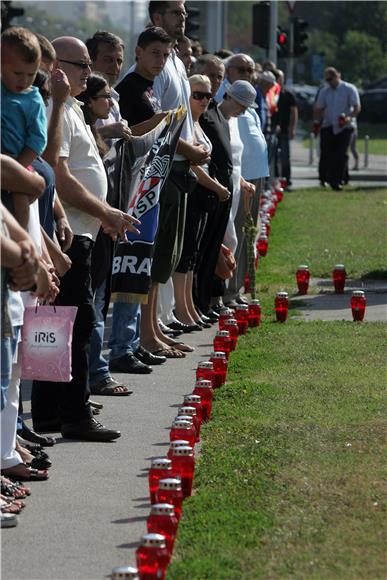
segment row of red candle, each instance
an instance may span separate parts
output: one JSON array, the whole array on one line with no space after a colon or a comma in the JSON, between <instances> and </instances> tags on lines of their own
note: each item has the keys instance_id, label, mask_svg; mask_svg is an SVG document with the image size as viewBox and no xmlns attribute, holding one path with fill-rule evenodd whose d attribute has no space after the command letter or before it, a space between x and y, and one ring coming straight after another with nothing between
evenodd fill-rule
<instances>
[{"instance_id":1,"label":"row of red candle","mask_svg":"<svg viewBox=\"0 0 387 580\"><path fill-rule=\"evenodd\" d=\"M310 277L310 273L308 265L300 265L297 270L296 274L296 278L299 294L303 295L307 294L309 286ZM346 277L346 272L344 264L337 264L334 268L332 272L332 279L336 294L337 293L343 293L345 285Z\"/></svg>"}]
</instances>

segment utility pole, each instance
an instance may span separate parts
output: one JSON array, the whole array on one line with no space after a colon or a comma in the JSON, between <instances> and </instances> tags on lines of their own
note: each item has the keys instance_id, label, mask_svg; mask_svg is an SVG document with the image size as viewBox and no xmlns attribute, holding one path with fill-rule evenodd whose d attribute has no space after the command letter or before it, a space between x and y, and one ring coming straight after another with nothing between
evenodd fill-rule
<instances>
[{"instance_id":1,"label":"utility pole","mask_svg":"<svg viewBox=\"0 0 387 580\"><path fill-rule=\"evenodd\" d=\"M224 0L213 0L206 3L207 5L207 38L206 42L207 50L211 53L216 51L225 46L227 33L227 2Z\"/></svg>"},{"instance_id":2,"label":"utility pole","mask_svg":"<svg viewBox=\"0 0 387 580\"><path fill-rule=\"evenodd\" d=\"M289 21L290 25L289 30L289 57L287 61L287 67L286 84L292 87L294 76L294 17L290 15Z\"/></svg>"},{"instance_id":3,"label":"utility pole","mask_svg":"<svg viewBox=\"0 0 387 580\"><path fill-rule=\"evenodd\" d=\"M277 45L276 47L277 39L278 13L278 4L277 0L270 0L270 31L269 54L269 59L277 65Z\"/></svg>"}]
</instances>

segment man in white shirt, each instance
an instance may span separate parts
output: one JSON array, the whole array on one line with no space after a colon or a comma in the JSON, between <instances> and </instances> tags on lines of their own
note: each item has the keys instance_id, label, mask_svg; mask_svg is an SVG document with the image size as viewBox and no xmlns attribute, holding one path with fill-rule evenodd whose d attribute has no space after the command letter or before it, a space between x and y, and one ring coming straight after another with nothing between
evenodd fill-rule
<instances>
[{"instance_id":1,"label":"man in white shirt","mask_svg":"<svg viewBox=\"0 0 387 580\"><path fill-rule=\"evenodd\" d=\"M64 205L74 237L68 254L72 262L71 268L62 279L57 304L78 306L78 311L74 326L72 348L72 382L62 385L39 382L34 383L36 405L33 414L34 427L39 431L48 423L59 419L59 427L64 437L84 440L109 441L121 436L119 431L108 429L93 419L88 399L90 394L88 377L90 337L95 321L95 315L90 280L91 251L100 226L111 236L123 235L127 229L133 230L133 218L106 203L107 185L106 173L93 136L85 122L81 108L75 97L86 89L88 77L91 71L89 54L84 43L74 37L60 37L53 41L57 56L57 65L66 73L70 86L70 94L65 105L62 142L55 170L57 191ZM57 401L52 393L58 393Z\"/></svg>"},{"instance_id":2,"label":"man in white shirt","mask_svg":"<svg viewBox=\"0 0 387 580\"><path fill-rule=\"evenodd\" d=\"M361 110L359 93L354 85L341 80L341 73L333 67L329 67L325 70L324 78L327 85L320 90L314 107L314 120L321 123L321 139L319 172L322 183L328 182L333 190L338 191L342 189L341 184L344 178L347 161L347 152L354 127L353 122Z\"/></svg>"}]
</instances>

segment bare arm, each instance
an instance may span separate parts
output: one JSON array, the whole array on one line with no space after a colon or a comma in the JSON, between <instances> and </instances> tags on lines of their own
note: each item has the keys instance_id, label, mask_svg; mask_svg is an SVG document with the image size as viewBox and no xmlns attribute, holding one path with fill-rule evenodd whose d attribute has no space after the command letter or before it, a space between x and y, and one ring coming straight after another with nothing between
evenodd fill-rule
<instances>
[{"instance_id":1,"label":"bare arm","mask_svg":"<svg viewBox=\"0 0 387 580\"><path fill-rule=\"evenodd\" d=\"M56 195L54 205L54 216L56 224L56 232L57 238L63 252L66 252L70 247L72 243L73 237L73 233L69 223L64 209L58 195Z\"/></svg>"},{"instance_id":2,"label":"bare arm","mask_svg":"<svg viewBox=\"0 0 387 580\"><path fill-rule=\"evenodd\" d=\"M297 106L295 106L290 108L290 112L289 133L289 137L290 139L294 139L296 132L296 128L298 120L298 110Z\"/></svg>"},{"instance_id":3,"label":"bare arm","mask_svg":"<svg viewBox=\"0 0 387 580\"><path fill-rule=\"evenodd\" d=\"M48 123L47 144L43 157L53 168L59 162L59 155L62 138L64 111L66 101L70 93L70 86L66 74L59 68L53 70L50 81L51 81L52 112Z\"/></svg>"},{"instance_id":4,"label":"bare arm","mask_svg":"<svg viewBox=\"0 0 387 580\"><path fill-rule=\"evenodd\" d=\"M130 127L131 132L135 136L140 136L150 131L156 127L168 114L168 112L161 112L154 115L154 116L147 120Z\"/></svg>"},{"instance_id":5,"label":"bare arm","mask_svg":"<svg viewBox=\"0 0 387 580\"><path fill-rule=\"evenodd\" d=\"M40 196L43 192L45 188L45 180L36 173L27 170L18 162L9 156L1 154L1 171L2 187L6 189L20 192L26 194L32 198L32 201Z\"/></svg>"},{"instance_id":6,"label":"bare arm","mask_svg":"<svg viewBox=\"0 0 387 580\"><path fill-rule=\"evenodd\" d=\"M212 178L204 171L202 167L196 165L192 165L191 168L193 172L194 172L198 179L198 183L204 187L216 193L220 201L226 201L230 196L230 192L221 184L216 180Z\"/></svg>"},{"instance_id":7,"label":"bare arm","mask_svg":"<svg viewBox=\"0 0 387 580\"><path fill-rule=\"evenodd\" d=\"M37 156L37 153L28 147L25 147L21 152L18 157L17 159L20 164L24 167L28 167L35 160Z\"/></svg>"},{"instance_id":8,"label":"bare arm","mask_svg":"<svg viewBox=\"0 0 387 580\"><path fill-rule=\"evenodd\" d=\"M202 145L194 145L187 142L180 138L177 147L176 152L184 156L195 165L209 162L211 158L208 150Z\"/></svg>"}]
</instances>

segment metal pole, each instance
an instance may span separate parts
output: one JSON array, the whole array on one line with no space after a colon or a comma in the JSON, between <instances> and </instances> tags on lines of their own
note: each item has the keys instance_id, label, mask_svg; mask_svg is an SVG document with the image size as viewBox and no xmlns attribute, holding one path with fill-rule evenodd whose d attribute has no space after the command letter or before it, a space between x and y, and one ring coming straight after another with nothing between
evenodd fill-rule
<instances>
[{"instance_id":1,"label":"metal pole","mask_svg":"<svg viewBox=\"0 0 387 580\"><path fill-rule=\"evenodd\" d=\"M309 135L309 165L313 165L314 161L314 142L315 136L313 132L312 131Z\"/></svg>"},{"instance_id":2,"label":"metal pole","mask_svg":"<svg viewBox=\"0 0 387 580\"><path fill-rule=\"evenodd\" d=\"M365 135L364 140L364 168L366 168L368 167L369 159L369 142L370 138L369 135Z\"/></svg>"},{"instance_id":3,"label":"metal pole","mask_svg":"<svg viewBox=\"0 0 387 580\"><path fill-rule=\"evenodd\" d=\"M207 2L207 48L210 52L214 52L225 46L227 23L226 19L227 15L226 2L219 0L214 1Z\"/></svg>"},{"instance_id":4,"label":"metal pole","mask_svg":"<svg viewBox=\"0 0 387 580\"><path fill-rule=\"evenodd\" d=\"M269 59L277 65L277 37L278 15L278 4L277 0L272 0L270 3L270 34Z\"/></svg>"},{"instance_id":5,"label":"metal pole","mask_svg":"<svg viewBox=\"0 0 387 580\"><path fill-rule=\"evenodd\" d=\"M294 82L294 18L291 16L289 20L289 50L290 54L287 63L287 80L286 85L292 86Z\"/></svg>"}]
</instances>

